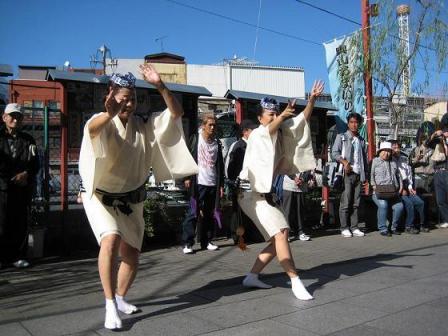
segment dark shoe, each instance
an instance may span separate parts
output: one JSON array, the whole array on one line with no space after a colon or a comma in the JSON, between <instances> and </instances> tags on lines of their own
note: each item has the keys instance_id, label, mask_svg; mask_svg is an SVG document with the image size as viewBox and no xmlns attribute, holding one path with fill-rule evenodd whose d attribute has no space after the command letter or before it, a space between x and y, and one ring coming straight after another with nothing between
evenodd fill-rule
<instances>
[{"instance_id":1,"label":"dark shoe","mask_svg":"<svg viewBox=\"0 0 448 336\"><path fill-rule=\"evenodd\" d=\"M417 228L409 227L411 228L406 228L405 231L405 233L410 234L419 234L419 230L415 229Z\"/></svg>"},{"instance_id":2,"label":"dark shoe","mask_svg":"<svg viewBox=\"0 0 448 336\"><path fill-rule=\"evenodd\" d=\"M393 235L401 235L401 232L400 232L396 230L392 230L391 233Z\"/></svg>"},{"instance_id":3,"label":"dark shoe","mask_svg":"<svg viewBox=\"0 0 448 336\"><path fill-rule=\"evenodd\" d=\"M386 237L391 237L391 233L390 233L387 231L381 231L380 234L381 236Z\"/></svg>"},{"instance_id":4,"label":"dark shoe","mask_svg":"<svg viewBox=\"0 0 448 336\"><path fill-rule=\"evenodd\" d=\"M420 228L420 232L426 233L430 232L430 229L427 227L425 227L421 226Z\"/></svg>"}]
</instances>

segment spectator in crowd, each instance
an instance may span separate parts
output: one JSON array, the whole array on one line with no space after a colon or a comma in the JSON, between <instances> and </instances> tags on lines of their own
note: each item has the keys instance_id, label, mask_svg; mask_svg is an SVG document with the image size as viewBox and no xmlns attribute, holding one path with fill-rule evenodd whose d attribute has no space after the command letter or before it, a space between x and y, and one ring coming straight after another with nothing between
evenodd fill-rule
<instances>
[{"instance_id":1,"label":"spectator in crowd","mask_svg":"<svg viewBox=\"0 0 448 336\"><path fill-rule=\"evenodd\" d=\"M444 118L448 113L442 118L442 129L434 132L428 142L428 147L435 149L430 159L433 161L434 169L434 185L437 205L439 211L440 221L439 228L448 228L448 165L447 156L448 152L447 148L448 140L448 124L443 124Z\"/></svg>"},{"instance_id":2,"label":"spectator in crowd","mask_svg":"<svg viewBox=\"0 0 448 336\"><path fill-rule=\"evenodd\" d=\"M163 82L151 64L147 63L140 66L143 79L157 89L167 107L163 112L152 113L147 120L134 114L137 106L135 82L136 78L130 73L124 75L115 73L111 76L104 107L105 111L93 115L85 125L80 154L79 169L83 185L81 196L86 214L99 245L98 268L105 298L105 328L114 330L122 328L122 323L119 313L132 314L138 311L137 307L127 302L125 298L137 274L139 255L143 240L145 223L143 216L143 207L146 196L146 184L151 166L157 181L180 178L196 173L197 166L189 152L184 139L181 119L184 112L182 106ZM121 260L118 268L119 256Z\"/></svg>"},{"instance_id":3,"label":"spectator in crowd","mask_svg":"<svg viewBox=\"0 0 448 336\"><path fill-rule=\"evenodd\" d=\"M287 107L279 114L279 103L274 99L266 97L260 101L260 107L257 113L258 119L261 125L253 131L249 139L242 170L239 177L243 180L249 180L251 190L246 190L239 195L238 202L241 208L252 220L263 235L268 244L259 254L250 271L243 280L243 286L268 289L272 287L259 279L260 272L276 257L291 281L292 291L296 298L303 300L313 299L312 295L307 291L298 275L288 240L289 227L283 212L273 200L272 183L275 175L293 174L299 171L311 170L315 168L315 161L308 122L311 116L316 98L323 92L324 84L319 81L314 83L307 106L299 115L295 115L295 100L289 101Z\"/></svg>"},{"instance_id":4,"label":"spectator in crowd","mask_svg":"<svg viewBox=\"0 0 448 336\"><path fill-rule=\"evenodd\" d=\"M237 203L237 198L238 192L237 187L244 188L249 186L237 180L238 176L241 171L247 146L247 142L251 133L258 125L253 121L249 119L245 119L240 123L241 138L233 143L230 147L225 162L225 175L227 179L229 188L229 195L232 202L233 213L230 228L230 232L235 243L235 245L238 241L237 229L239 225L242 224L244 228L244 241L254 241L252 242L262 241L261 235L250 219L242 212L238 211L239 207Z\"/></svg>"},{"instance_id":5,"label":"spectator in crowd","mask_svg":"<svg viewBox=\"0 0 448 336\"><path fill-rule=\"evenodd\" d=\"M418 196L414 186L412 171L407 159L401 153L400 143L396 140L391 140L393 153L392 156L392 160L397 166L402 180L403 186L401 197L403 203L406 211L405 232L411 234L417 234L421 231L426 233L430 230L425 226L424 205L424 201ZM414 212L418 212L419 225L414 225Z\"/></svg>"},{"instance_id":6,"label":"spectator in crowd","mask_svg":"<svg viewBox=\"0 0 448 336\"><path fill-rule=\"evenodd\" d=\"M0 263L11 263L18 268L24 268L29 266L29 262L25 259L28 245L28 223L27 216L32 197L35 178L38 168L37 149L33 137L27 133L21 131L22 122L24 117L22 108L19 104L11 103L6 106L2 118L4 123L0 128Z\"/></svg>"},{"instance_id":7,"label":"spectator in crowd","mask_svg":"<svg viewBox=\"0 0 448 336\"><path fill-rule=\"evenodd\" d=\"M382 142L375 158L372 160L371 175L371 183L373 190L372 199L377 206L377 218L378 228L382 236L388 237L392 234L400 235L400 232L396 230L403 211L403 205L400 196L403 189L402 182L398 168L395 162L391 160L392 150L392 146L390 142ZM393 214L391 227L389 229L386 223L387 221L387 216L389 207L392 207Z\"/></svg>"},{"instance_id":8,"label":"spectator in crowd","mask_svg":"<svg viewBox=\"0 0 448 336\"><path fill-rule=\"evenodd\" d=\"M333 145L331 155L333 159L343 165L344 173L344 190L341 195L339 210L340 225L341 235L346 238L354 237L361 237L365 234L358 228L358 210L360 203L362 187L368 183L368 165L365 140L359 135L359 128L363 121L362 115L354 112L347 115L347 121L348 129L345 133L337 135Z\"/></svg>"},{"instance_id":9,"label":"spectator in crowd","mask_svg":"<svg viewBox=\"0 0 448 336\"><path fill-rule=\"evenodd\" d=\"M241 122L240 128L241 130L241 138L232 144L229 149L228 153L226 157L225 168L225 174L228 179L232 181L235 181L241 171L244 159L248 139L252 131L259 126L253 121L249 119L246 119Z\"/></svg>"},{"instance_id":10,"label":"spectator in crowd","mask_svg":"<svg viewBox=\"0 0 448 336\"><path fill-rule=\"evenodd\" d=\"M307 171L302 173L298 173L294 175L284 175L283 181L282 206L285 216L291 229L289 235L290 240L310 241L311 237L305 233L305 223L304 219L305 207L305 200L304 196L307 191L314 186L315 182L313 172L311 171Z\"/></svg>"},{"instance_id":11,"label":"spectator in crowd","mask_svg":"<svg viewBox=\"0 0 448 336\"><path fill-rule=\"evenodd\" d=\"M199 237L201 248L211 251L217 250L218 246L212 243L215 229L214 220L220 221L219 215L220 201L224 193L224 167L221 142L216 138L216 120L215 115L211 114L204 114L202 118L202 126L198 133L193 135L190 140L190 150L198 165L199 171L197 175L188 177L184 182L186 188L190 194L190 208L188 213L182 224L182 230L183 254L191 254L194 252L193 248L196 232L196 224L198 224Z\"/></svg>"},{"instance_id":12,"label":"spectator in crowd","mask_svg":"<svg viewBox=\"0 0 448 336\"><path fill-rule=\"evenodd\" d=\"M431 191L430 185L432 185L432 181L434 173L434 163L431 159L434 150L427 146L427 141L431 134L427 135L423 132L418 133L418 140L417 145L411 152L409 156L409 163L413 171L414 175L414 185L415 189L419 192L425 192L427 193Z\"/></svg>"}]
</instances>

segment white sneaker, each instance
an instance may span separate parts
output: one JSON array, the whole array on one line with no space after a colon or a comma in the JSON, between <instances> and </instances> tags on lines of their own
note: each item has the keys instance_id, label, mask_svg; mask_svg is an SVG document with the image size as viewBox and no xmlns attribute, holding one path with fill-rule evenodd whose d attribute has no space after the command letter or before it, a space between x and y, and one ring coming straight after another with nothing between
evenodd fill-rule
<instances>
[{"instance_id":1,"label":"white sneaker","mask_svg":"<svg viewBox=\"0 0 448 336\"><path fill-rule=\"evenodd\" d=\"M353 236L357 237L361 237L365 236L365 232L364 234L361 230L358 229L356 229L352 231Z\"/></svg>"},{"instance_id":2,"label":"white sneaker","mask_svg":"<svg viewBox=\"0 0 448 336\"><path fill-rule=\"evenodd\" d=\"M350 230L346 229L342 231L341 234L344 238L351 238L352 236L352 232L351 234Z\"/></svg>"},{"instance_id":3,"label":"white sneaker","mask_svg":"<svg viewBox=\"0 0 448 336\"><path fill-rule=\"evenodd\" d=\"M448 228L448 223L443 223L438 226L441 228Z\"/></svg>"},{"instance_id":4,"label":"white sneaker","mask_svg":"<svg viewBox=\"0 0 448 336\"><path fill-rule=\"evenodd\" d=\"M186 254L193 254L194 251L193 250L190 246L185 246L183 249L183 253Z\"/></svg>"},{"instance_id":5,"label":"white sneaker","mask_svg":"<svg viewBox=\"0 0 448 336\"><path fill-rule=\"evenodd\" d=\"M19 268L26 268L30 266L30 263L28 261L24 260L19 260L13 263L13 265L14 267Z\"/></svg>"},{"instance_id":6,"label":"white sneaker","mask_svg":"<svg viewBox=\"0 0 448 336\"><path fill-rule=\"evenodd\" d=\"M251 288L255 288L268 289L272 288L272 286L265 283L260 280L259 281L258 274L249 273L244 279L242 283L244 287Z\"/></svg>"},{"instance_id":7,"label":"white sneaker","mask_svg":"<svg viewBox=\"0 0 448 336\"><path fill-rule=\"evenodd\" d=\"M299 235L299 240L302 241L308 241L312 238L311 237L303 233Z\"/></svg>"},{"instance_id":8,"label":"white sneaker","mask_svg":"<svg viewBox=\"0 0 448 336\"><path fill-rule=\"evenodd\" d=\"M206 246L207 250L212 251L218 250L219 248L218 246L211 243L208 243L207 248Z\"/></svg>"}]
</instances>

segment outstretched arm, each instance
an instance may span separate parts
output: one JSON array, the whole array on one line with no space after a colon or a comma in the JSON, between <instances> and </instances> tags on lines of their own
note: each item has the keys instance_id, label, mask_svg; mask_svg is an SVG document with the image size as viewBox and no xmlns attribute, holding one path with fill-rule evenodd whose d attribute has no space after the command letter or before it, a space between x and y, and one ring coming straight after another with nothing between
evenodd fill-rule
<instances>
[{"instance_id":1,"label":"outstretched arm","mask_svg":"<svg viewBox=\"0 0 448 336\"><path fill-rule=\"evenodd\" d=\"M295 114L295 99L289 101L287 106L284 111L273 120L269 125L269 134L272 134L271 135L276 133L280 127L282 122L287 119L294 116Z\"/></svg>"},{"instance_id":2,"label":"outstretched arm","mask_svg":"<svg viewBox=\"0 0 448 336\"><path fill-rule=\"evenodd\" d=\"M307 121L309 121L313 110L316 98L322 94L324 87L324 82L320 80L316 81L315 81L311 90L309 99L307 105L303 111L304 117Z\"/></svg>"},{"instance_id":3,"label":"outstretched arm","mask_svg":"<svg viewBox=\"0 0 448 336\"><path fill-rule=\"evenodd\" d=\"M139 66L141 74L143 75L144 80L153 85L157 88L159 92L162 96L167 106L171 113L171 116L175 119L182 117L184 113L183 109L181 105L169 89L165 85L161 79L159 74L151 64L147 63Z\"/></svg>"}]
</instances>

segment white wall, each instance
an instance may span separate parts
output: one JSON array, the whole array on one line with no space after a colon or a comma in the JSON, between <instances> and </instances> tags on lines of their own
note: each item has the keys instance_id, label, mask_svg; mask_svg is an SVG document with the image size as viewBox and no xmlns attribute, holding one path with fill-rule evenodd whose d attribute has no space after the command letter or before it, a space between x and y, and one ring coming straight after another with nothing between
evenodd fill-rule
<instances>
[{"instance_id":1,"label":"white wall","mask_svg":"<svg viewBox=\"0 0 448 336\"><path fill-rule=\"evenodd\" d=\"M248 66L210 65L192 65L187 65L187 84L192 85L205 86L215 97L223 97L227 90L230 89L272 95L301 98L305 98L304 70L297 68L265 67L256 66L252 67Z\"/></svg>"},{"instance_id":2,"label":"white wall","mask_svg":"<svg viewBox=\"0 0 448 336\"><path fill-rule=\"evenodd\" d=\"M216 97L223 97L227 91L230 86L230 75L228 66L214 65L203 65L187 64L187 84L190 85L202 86L206 88Z\"/></svg>"}]
</instances>

